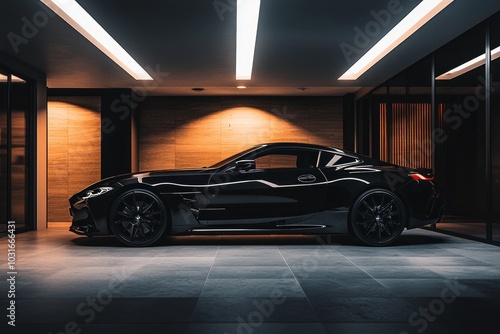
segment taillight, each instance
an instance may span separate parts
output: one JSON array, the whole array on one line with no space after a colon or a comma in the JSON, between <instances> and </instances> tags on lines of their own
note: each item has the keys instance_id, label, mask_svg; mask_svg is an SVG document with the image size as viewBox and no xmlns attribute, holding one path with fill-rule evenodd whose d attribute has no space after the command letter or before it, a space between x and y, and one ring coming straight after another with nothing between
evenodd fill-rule
<instances>
[{"instance_id":1,"label":"taillight","mask_svg":"<svg viewBox=\"0 0 500 334\"><path fill-rule=\"evenodd\" d=\"M432 181L434 180L434 176L425 176L419 173L410 173L409 176L416 180L423 181Z\"/></svg>"}]
</instances>

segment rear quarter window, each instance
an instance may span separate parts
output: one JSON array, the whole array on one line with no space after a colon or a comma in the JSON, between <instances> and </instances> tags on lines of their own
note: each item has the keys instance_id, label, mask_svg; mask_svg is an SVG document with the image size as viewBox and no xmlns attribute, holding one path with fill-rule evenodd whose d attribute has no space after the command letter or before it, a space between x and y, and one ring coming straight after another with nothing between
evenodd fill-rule
<instances>
[{"instance_id":1,"label":"rear quarter window","mask_svg":"<svg viewBox=\"0 0 500 334\"><path fill-rule=\"evenodd\" d=\"M322 151L321 154L319 163L319 167L327 168L330 167L336 167L344 165L348 165L353 164L359 161L359 160L353 157L343 155L338 153L328 152Z\"/></svg>"}]
</instances>

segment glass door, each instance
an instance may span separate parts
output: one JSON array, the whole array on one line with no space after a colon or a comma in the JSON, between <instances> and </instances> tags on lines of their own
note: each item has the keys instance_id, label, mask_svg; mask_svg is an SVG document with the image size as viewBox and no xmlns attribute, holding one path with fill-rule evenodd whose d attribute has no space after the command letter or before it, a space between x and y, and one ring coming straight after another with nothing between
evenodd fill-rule
<instances>
[{"instance_id":1,"label":"glass door","mask_svg":"<svg viewBox=\"0 0 500 334\"><path fill-rule=\"evenodd\" d=\"M7 123L8 115L8 80L9 78L6 73L0 71L0 232L6 232L7 227L8 215L8 176L7 178L8 172L8 157L7 142L8 136L7 132L8 128Z\"/></svg>"},{"instance_id":2,"label":"glass door","mask_svg":"<svg viewBox=\"0 0 500 334\"><path fill-rule=\"evenodd\" d=\"M28 134L29 125L28 118L32 103L31 92L29 82L17 76L4 72L0 72L0 232L6 232L7 221L16 221L16 231L21 231L30 227L30 223L28 206L29 200L30 161L28 151Z\"/></svg>"},{"instance_id":3,"label":"glass door","mask_svg":"<svg viewBox=\"0 0 500 334\"><path fill-rule=\"evenodd\" d=\"M11 201L11 220L16 221L16 231L26 227L28 222L27 199L28 201L28 171L27 132L27 117L30 105L30 92L28 83L23 79L11 75L10 93L9 97L10 115L10 142L11 146L10 155L10 171L11 187L10 191Z\"/></svg>"}]
</instances>

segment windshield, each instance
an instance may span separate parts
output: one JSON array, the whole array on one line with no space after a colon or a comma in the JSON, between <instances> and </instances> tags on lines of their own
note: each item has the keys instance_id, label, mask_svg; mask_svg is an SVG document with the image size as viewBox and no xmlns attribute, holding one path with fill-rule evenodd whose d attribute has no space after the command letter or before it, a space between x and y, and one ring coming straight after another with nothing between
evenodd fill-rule
<instances>
[{"instance_id":1,"label":"windshield","mask_svg":"<svg viewBox=\"0 0 500 334\"><path fill-rule=\"evenodd\" d=\"M263 147L265 145L259 145L250 148L246 150L233 155L209 167L212 168L218 168L223 166L232 161L237 159L242 156L259 148Z\"/></svg>"}]
</instances>

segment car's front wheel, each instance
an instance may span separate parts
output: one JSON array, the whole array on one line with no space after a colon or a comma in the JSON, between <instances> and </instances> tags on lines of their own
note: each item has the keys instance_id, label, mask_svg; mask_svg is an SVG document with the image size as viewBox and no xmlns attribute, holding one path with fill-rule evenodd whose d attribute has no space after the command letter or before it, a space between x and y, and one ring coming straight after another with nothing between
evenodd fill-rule
<instances>
[{"instance_id":1,"label":"car's front wheel","mask_svg":"<svg viewBox=\"0 0 500 334\"><path fill-rule=\"evenodd\" d=\"M142 189L127 190L117 198L111 207L110 216L110 227L115 236L124 244L130 246L148 246L153 244L159 240L163 235L166 229L167 221L167 216L166 209L159 197L154 193L148 190Z\"/></svg>"},{"instance_id":2,"label":"car's front wheel","mask_svg":"<svg viewBox=\"0 0 500 334\"><path fill-rule=\"evenodd\" d=\"M396 195L389 191L384 189L372 189L362 194L355 202L352 208L350 218L352 230L355 236L365 244L373 246L385 246L391 244L400 236L404 229L406 224L406 211L402 202Z\"/></svg>"}]
</instances>

